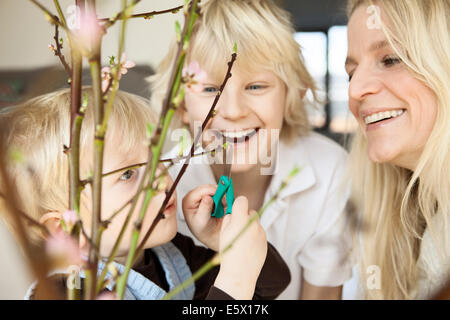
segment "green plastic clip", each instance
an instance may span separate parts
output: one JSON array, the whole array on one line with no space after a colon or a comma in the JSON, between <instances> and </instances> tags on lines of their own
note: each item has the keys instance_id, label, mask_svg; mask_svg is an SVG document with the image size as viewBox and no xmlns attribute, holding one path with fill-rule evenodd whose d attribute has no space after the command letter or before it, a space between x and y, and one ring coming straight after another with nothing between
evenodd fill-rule
<instances>
[{"instance_id":1,"label":"green plastic clip","mask_svg":"<svg viewBox=\"0 0 450 320\"><path fill-rule=\"evenodd\" d=\"M227 203L227 209L225 214L232 214L232 206L235 200L234 195L233 183L231 177L226 176L222 176L219 180L218 187L213 197L214 205L214 211L211 215L212 217L221 218L224 216L224 209L222 199L225 194Z\"/></svg>"}]
</instances>

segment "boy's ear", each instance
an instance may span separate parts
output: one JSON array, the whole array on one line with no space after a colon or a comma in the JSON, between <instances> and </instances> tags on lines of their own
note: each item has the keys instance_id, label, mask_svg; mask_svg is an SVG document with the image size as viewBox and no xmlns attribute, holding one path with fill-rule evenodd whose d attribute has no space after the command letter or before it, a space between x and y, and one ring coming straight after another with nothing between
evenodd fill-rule
<instances>
[{"instance_id":1,"label":"boy's ear","mask_svg":"<svg viewBox=\"0 0 450 320\"><path fill-rule=\"evenodd\" d=\"M57 233L61 228L60 222L62 218L62 213L58 212L49 212L45 214L40 218L39 222L46 227L50 234L51 235L53 235ZM41 235L46 239L48 237L44 234Z\"/></svg>"},{"instance_id":2,"label":"boy's ear","mask_svg":"<svg viewBox=\"0 0 450 320\"><path fill-rule=\"evenodd\" d=\"M189 125L189 119L187 110L185 105L185 101L183 101L177 109L178 112L181 120L184 125Z\"/></svg>"}]
</instances>

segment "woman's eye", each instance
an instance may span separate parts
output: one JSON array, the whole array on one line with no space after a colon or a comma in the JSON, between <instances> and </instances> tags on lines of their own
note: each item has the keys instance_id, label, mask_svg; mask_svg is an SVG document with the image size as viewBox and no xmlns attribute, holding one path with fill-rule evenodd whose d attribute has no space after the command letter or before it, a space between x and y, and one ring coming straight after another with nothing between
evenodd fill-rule
<instances>
[{"instance_id":1,"label":"woman's eye","mask_svg":"<svg viewBox=\"0 0 450 320\"><path fill-rule=\"evenodd\" d=\"M136 173L132 170L129 170L125 171L119 179L119 180L123 181L127 181L131 179L135 174Z\"/></svg>"},{"instance_id":2,"label":"woman's eye","mask_svg":"<svg viewBox=\"0 0 450 320\"><path fill-rule=\"evenodd\" d=\"M397 57L388 57L390 56L383 58L382 62L384 66L388 67L392 66L401 62L401 60Z\"/></svg>"}]
</instances>

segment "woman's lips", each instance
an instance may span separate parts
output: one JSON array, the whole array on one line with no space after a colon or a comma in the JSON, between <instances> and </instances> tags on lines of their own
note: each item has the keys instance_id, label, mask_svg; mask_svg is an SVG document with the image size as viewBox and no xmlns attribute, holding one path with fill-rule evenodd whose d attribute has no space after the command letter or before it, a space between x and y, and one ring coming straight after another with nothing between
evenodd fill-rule
<instances>
[{"instance_id":1,"label":"woman's lips","mask_svg":"<svg viewBox=\"0 0 450 320\"><path fill-rule=\"evenodd\" d=\"M396 117L391 118L387 119L377 122L366 125L366 131L372 131L390 124L396 121L396 120L403 119L407 111L405 110L402 114Z\"/></svg>"}]
</instances>

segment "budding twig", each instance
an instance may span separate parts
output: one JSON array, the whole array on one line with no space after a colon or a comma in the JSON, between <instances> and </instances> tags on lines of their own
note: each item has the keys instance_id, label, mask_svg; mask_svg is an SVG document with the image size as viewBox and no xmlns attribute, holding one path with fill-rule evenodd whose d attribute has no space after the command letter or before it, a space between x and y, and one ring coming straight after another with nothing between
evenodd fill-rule
<instances>
[{"instance_id":1,"label":"budding twig","mask_svg":"<svg viewBox=\"0 0 450 320\"><path fill-rule=\"evenodd\" d=\"M136 14L129 16L130 20L132 18L140 18L149 19L154 16L169 13L176 13L183 8L183 5L169 9L158 11L154 11ZM124 15L122 11L115 16L111 18L102 18L98 20L101 22L107 22L104 26L108 28L109 27L113 25L117 20L122 20Z\"/></svg>"},{"instance_id":2,"label":"budding twig","mask_svg":"<svg viewBox=\"0 0 450 320\"><path fill-rule=\"evenodd\" d=\"M72 71L65 58L61 51L62 47L62 45L59 40L59 32L58 28L59 28L58 24L55 24L55 34L54 38L56 46L56 50L54 52L55 55L58 56L64 68L69 76L70 77L72 73Z\"/></svg>"},{"instance_id":3,"label":"budding twig","mask_svg":"<svg viewBox=\"0 0 450 320\"><path fill-rule=\"evenodd\" d=\"M144 184L149 176L147 185L152 186L155 177L156 169L165 138L172 118L175 114L175 110L171 109L164 115L160 115L161 120L158 124L158 128L155 135L151 140L149 151L149 165L146 166L142 181L138 189L138 193L144 188ZM139 215L132 232L132 238L129 252L123 275L118 279L117 286L117 296L121 299L123 296L127 279L133 262L137 247L143 219L145 218L146 211L155 191L151 189L146 191L143 203ZM185 10L185 32L181 36L187 48L188 43L185 41L189 38L192 31L192 26L197 16L196 10L199 0L193 0L189 6L189 10ZM177 60L178 68L172 69L171 80L171 92L178 92L179 86L179 79L181 76L181 70L185 59L181 57ZM134 212L137 202L137 196L130 209L130 213ZM124 227L128 224L130 215L128 214ZM177 77L173 76L176 72ZM171 94L169 97L175 96Z\"/></svg>"},{"instance_id":4,"label":"budding twig","mask_svg":"<svg viewBox=\"0 0 450 320\"><path fill-rule=\"evenodd\" d=\"M220 145L219 147L212 150L206 151L204 151L200 153L194 154L194 155L190 157L189 155L177 158L168 158L159 160L159 164L160 163L170 162L170 165L180 162L189 158L193 158L210 154L214 156L217 151L222 148ZM148 162L143 162L141 163L134 164L127 166L105 173L101 175L103 177L109 176L126 170L136 169L134 168L139 168L148 164ZM89 179L82 180L81 183L84 186L88 184L92 183L92 178L87 178Z\"/></svg>"},{"instance_id":5,"label":"budding twig","mask_svg":"<svg viewBox=\"0 0 450 320\"><path fill-rule=\"evenodd\" d=\"M206 126L213 116L216 106L220 98L220 94L224 89L229 78L232 76L231 71L233 65L237 57L236 51L232 55L231 59L228 63L228 69L224 79L209 111L201 126L201 130L199 130L191 146L190 152L185 161L165 199L159 211L157 216L141 242L139 249L142 250L144 244L149 237L159 221L163 218L163 212L165 209L169 200L175 191L178 184L185 172L190 162L190 158L194 155L195 149Z\"/></svg>"},{"instance_id":6,"label":"budding twig","mask_svg":"<svg viewBox=\"0 0 450 320\"><path fill-rule=\"evenodd\" d=\"M134 16L128 14L128 13L135 5L141 1L142 0L134 0L128 5L122 8L122 10L113 17L109 18L98 19L99 22L104 22L103 27L105 30L110 27L114 25L118 20L126 20Z\"/></svg>"}]
</instances>

